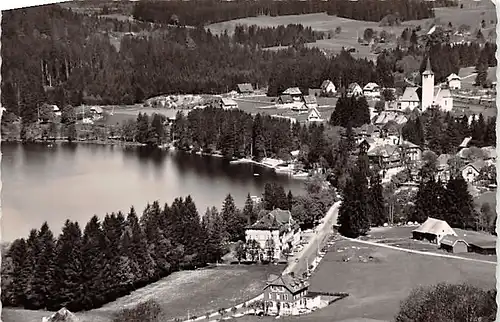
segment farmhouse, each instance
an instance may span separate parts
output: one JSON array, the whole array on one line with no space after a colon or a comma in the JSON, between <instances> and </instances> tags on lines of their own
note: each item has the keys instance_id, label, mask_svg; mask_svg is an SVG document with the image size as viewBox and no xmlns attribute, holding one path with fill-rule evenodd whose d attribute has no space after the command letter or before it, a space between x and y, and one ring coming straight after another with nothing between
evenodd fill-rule
<instances>
[{"instance_id":1,"label":"farmhouse","mask_svg":"<svg viewBox=\"0 0 500 322\"><path fill-rule=\"evenodd\" d=\"M231 109L237 109L238 107L238 106L237 102L230 98L221 98L221 107L226 110Z\"/></svg>"},{"instance_id":2,"label":"farmhouse","mask_svg":"<svg viewBox=\"0 0 500 322\"><path fill-rule=\"evenodd\" d=\"M353 96L355 97L363 95L363 90L359 84L357 83L351 83L348 88L347 91L347 96L349 97Z\"/></svg>"},{"instance_id":3,"label":"farmhouse","mask_svg":"<svg viewBox=\"0 0 500 322\"><path fill-rule=\"evenodd\" d=\"M291 87L284 91L282 94L286 95L290 95L294 101L298 101L302 100L302 93L298 87Z\"/></svg>"},{"instance_id":4,"label":"farmhouse","mask_svg":"<svg viewBox=\"0 0 500 322\"><path fill-rule=\"evenodd\" d=\"M285 315L299 315L301 310L315 306L319 306L319 303L317 303L320 298L319 296L309 296L309 283L302 279L295 278L290 274L278 276L274 275L269 276L268 282L264 290L264 299L268 314Z\"/></svg>"},{"instance_id":5,"label":"farmhouse","mask_svg":"<svg viewBox=\"0 0 500 322\"><path fill-rule=\"evenodd\" d=\"M238 93L243 94L250 94L254 92L254 90L251 84L249 83L242 83L237 85L237 89Z\"/></svg>"},{"instance_id":6,"label":"farmhouse","mask_svg":"<svg viewBox=\"0 0 500 322\"><path fill-rule=\"evenodd\" d=\"M298 225L292 217L290 211L278 209L275 209L263 217L258 221L245 229L245 239L247 243L255 241L259 244L259 252L258 257L262 260L278 260L281 258L284 251L291 249L300 241L300 229Z\"/></svg>"},{"instance_id":7,"label":"farmhouse","mask_svg":"<svg viewBox=\"0 0 500 322\"><path fill-rule=\"evenodd\" d=\"M332 95L336 93L336 89L335 85L332 81L328 80L325 80L321 85L321 94L325 96L327 96Z\"/></svg>"},{"instance_id":8,"label":"farmhouse","mask_svg":"<svg viewBox=\"0 0 500 322\"><path fill-rule=\"evenodd\" d=\"M461 89L461 78L457 75L453 73L447 77L447 79L448 87L451 89Z\"/></svg>"},{"instance_id":9,"label":"farmhouse","mask_svg":"<svg viewBox=\"0 0 500 322\"><path fill-rule=\"evenodd\" d=\"M380 88L378 84L371 82L367 84L366 84L363 89L363 94L368 97L373 98L380 98Z\"/></svg>"},{"instance_id":10,"label":"farmhouse","mask_svg":"<svg viewBox=\"0 0 500 322\"><path fill-rule=\"evenodd\" d=\"M486 166L486 164L483 160L479 160L468 164L461 169L461 172L462 176L466 182L471 183L475 181L480 172L482 168Z\"/></svg>"},{"instance_id":11,"label":"farmhouse","mask_svg":"<svg viewBox=\"0 0 500 322\"><path fill-rule=\"evenodd\" d=\"M469 245L466 240L460 237L452 235L447 235L443 237L441 241L440 248L452 253L464 253L468 252Z\"/></svg>"},{"instance_id":12,"label":"farmhouse","mask_svg":"<svg viewBox=\"0 0 500 322\"><path fill-rule=\"evenodd\" d=\"M427 240L432 243L436 243L439 247L443 238L447 235L457 236L457 234L449 225L446 221L436 219L429 217L424 223L412 232L414 239L421 240Z\"/></svg>"}]
</instances>

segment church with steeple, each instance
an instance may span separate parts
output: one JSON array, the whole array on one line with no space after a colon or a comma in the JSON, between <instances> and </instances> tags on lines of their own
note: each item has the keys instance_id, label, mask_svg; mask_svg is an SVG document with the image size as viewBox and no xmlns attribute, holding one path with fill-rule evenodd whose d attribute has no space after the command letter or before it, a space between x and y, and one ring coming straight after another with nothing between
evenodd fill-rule
<instances>
[{"instance_id":1,"label":"church with steeple","mask_svg":"<svg viewBox=\"0 0 500 322\"><path fill-rule=\"evenodd\" d=\"M404 110L408 109L413 110L416 108L423 112L430 108L438 108L445 111L451 111L453 108L453 99L450 89L440 85L435 85L434 73L433 73L429 57L427 60L426 68L421 75L421 86L416 86L406 87L402 97L400 98L398 106L399 110Z\"/></svg>"}]
</instances>

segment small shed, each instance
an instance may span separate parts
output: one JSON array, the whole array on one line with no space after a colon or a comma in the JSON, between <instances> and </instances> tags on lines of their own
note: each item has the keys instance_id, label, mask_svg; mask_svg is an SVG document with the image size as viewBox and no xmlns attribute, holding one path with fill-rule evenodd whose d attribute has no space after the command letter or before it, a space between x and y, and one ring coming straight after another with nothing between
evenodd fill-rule
<instances>
[{"instance_id":1,"label":"small shed","mask_svg":"<svg viewBox=\"0 0 500 322\"><path fill-rule=\"evenodd\" d=\"M491 240L477 241L473 241L469 243L469 248L471 252L475 252L480 254L491 255L495 255L496 253L496 241L497 240L493 239Z\"/></svg>"},{"instance_id":2,"label":"small shed","mask_svg":"<svg viewBox=\"0 0 500 322\"><path fill-rule=\"evenodd\" d=\"M464 253L468 252L469 244L464 239L457 236L449 235L445 235L441 241L440 247L445 250L452 253Z\"/></svg>"}]
</instances>

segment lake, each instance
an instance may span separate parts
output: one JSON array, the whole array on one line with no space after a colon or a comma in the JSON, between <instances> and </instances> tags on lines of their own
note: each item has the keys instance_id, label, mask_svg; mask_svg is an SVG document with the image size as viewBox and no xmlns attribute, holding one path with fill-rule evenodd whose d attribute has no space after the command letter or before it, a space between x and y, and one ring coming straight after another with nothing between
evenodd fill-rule
<instances>
[{"instance_id":1,"label":"lake","mask_svg":"<svg viewBox=\"0 0 500 322\"><path fill-rule=\"evenodd\" d=\"M177 197L191 195L201 215L205 212L207 207L216 206L219 210L227 194L231 193L238 207L243 207L247 194L261 195L266 182L278 182L293 193L301 193L304 189L304 181L292 179L286 176L276 174L271 170L247 164L230 165L228 161L215 157L194 155L181 152L87 144L76 144L62 143L49 147L44 144L36 144L2 143L1 149L2 153L2 241L9 241L21 237L27 237L30 229L39 228L43 222L47 221L53 232L58 235L66 219L80 222L82 230L89 219L95 214L101 218L107 213L122 211L126 213L133 204L140 214L148 202L159 200L160 204L170 203Z\"/></svg>"}]
</instances>

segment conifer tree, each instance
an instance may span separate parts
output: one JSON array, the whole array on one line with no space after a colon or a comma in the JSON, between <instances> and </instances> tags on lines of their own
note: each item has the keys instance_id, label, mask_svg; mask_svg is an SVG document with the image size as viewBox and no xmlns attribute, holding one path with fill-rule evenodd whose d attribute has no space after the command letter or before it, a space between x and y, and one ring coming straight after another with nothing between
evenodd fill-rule
<instances>
[{"instance_id":1,"label":"conifer tree","mask_svg":"<svg viewBox=\"0 0 500 322\"><path fill-rule=\"evenodd\" d=\"M82 233L78 224L67 220L57 241L55 256L55 275L54 280L58 290L53 294L55 305L51 308L56 310L65 306L68 310L72 311L80 309L80 302L82 297L83 285L83 276L82 247Z\"/></svg>"},{"instance_id":2,"label":"conifer tree","mask_svg":"<svg viewBox=\"0 0 500 322\"><path fill-rule=\"evenodd\" d=\"M12 266L9 273L12 280L9 289L10 293L4 306L10 305L15 306L23 306L25 301L25 290L27 281L27 277L22 273L28 263L28 256L30 255L26 241L22 238L20 239L16 239L8 249L7 256L10 260ZM2 296L6 290L2 287ZM5 281L2 278L2 283Z\"/></svg>"},{"instance_id":3,"label":"conifer tree","mask_svg":"<svg viewBox=\"0 0 500 322\"><path fill-rule=\"evenodd\" d=\"M383 194L383 190L379 173L374 173L370 179L369 198L369 202L370 224L373 226L380 226L384 224L387 220L385 209L385 202Z\"/></svg>"},{"instance_id":4,"label":"conifer tree","mask_svg":"<svg viewBox=\"0 0 500 322\"><path fill-rule=\"evenodd\" d=\"M46 222L44 222L40 229L37 239L37 241L39 252L36 256L36 262L33 274L32 289L32 294L29 293L30 301L34 308L39 308L44 309L52 306L53 302L53 293L56 287L54 284L54 275L55 267L54 263L55 241L54 236Z\"/></svg>"},{"instance_id":5,"label":"conifer tree","mask_svg":"<svg viewBox=\"0 0 500 322\"><path fill-rule=\"evenodd\" d=\"M135 257L139 270L135 279L136 283L141 286L151 280L155 276L155 272L154 268L155 264L149 252L147 241L146 237L141 227L136 213L134 207L131 207L127 217L127 224L131 239L130 244L131 252Z\"/></svg>"},{"instance_id":6,"label":"conifer tree","mask_svg":"<svg viewBox=\"0 0 500 322\"><path fill-rule=\"evenodd\" d=\"M104 285L101 273L105 264L103 255L105 248L104 237L98 217L94 215L87 224L84 230L82 250L83 272L83 293L82 306L86 309L90 309L96 306L102 305L105 301L102 294L106 286Z\"/></svg>"},{"instance_id":7,"label":"conifer tree","mask_svg":"<svg viewBox=\"0 0 500 322\"><path fill-rule=\"evenodd\" d=\"M355 238L364 235L369 231L370 221L367 207L368 195L368 190L366 177L362 173L361 169L355 168L343 191L342 203L339 212L339 224L340 222L339 232L345 236Z\"/></svg>"},{"instance_id":8,"label":"conifer tree","mask_svg":"<svg viewBox=\"0 0 500 322\"><path fill-rule=\"evenodd\" d=\"M477 221L476 223L477 215L474 206L473 199L469 192L467 183L460 174L459 175L449 180L446 188L446 192L448 199L446 219L452 227L467 228L477 229Z\"/></svg>"},{"instance_id":9,"label":"conifer tree","mask_svg":"<svg viewBox=\"0 0 500 322\"><path fill-rule=\"evenodd\" d=\"M35 309L38 307L33 304L36 300L34 290L33 292L34 282L34 274L37 262L37 257L40 253L41 249L40 244L38 241L39 232L35 229L32 229L26 241L26 249L27 249L25 262L22 269L22 277L26 282L24 292L24 307L27 309Z\"/></svg>"},{"instance_id":10,"label":"conifer tree","mask_svg":"<svg viewBox=\"0 0 500 322\"><path fill-rule=\"evenodd\" d=\"M257 214L255 210L254 209L254 204L249 193L248 193L243 210L243 215L247 220L247 224L250 225L256 222L257 220Z\"/></svg>"}]
</instances>

